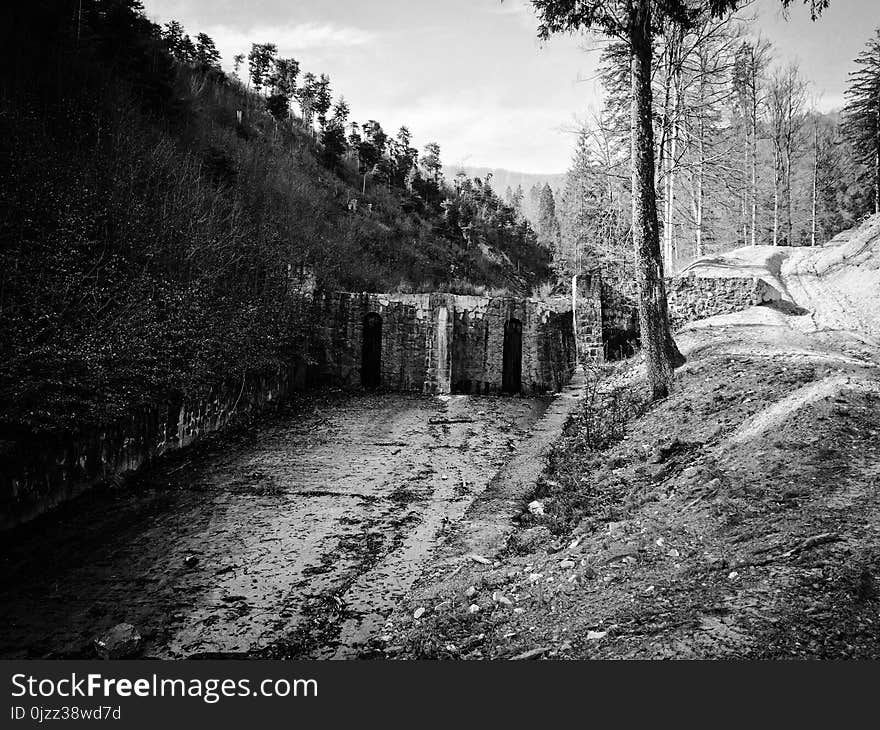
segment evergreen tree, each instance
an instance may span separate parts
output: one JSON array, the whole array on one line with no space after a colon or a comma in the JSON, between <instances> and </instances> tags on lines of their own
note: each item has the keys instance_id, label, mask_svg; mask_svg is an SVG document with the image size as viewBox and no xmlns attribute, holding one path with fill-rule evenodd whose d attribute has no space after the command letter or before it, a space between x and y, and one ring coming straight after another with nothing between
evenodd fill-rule
<instances>
[{"instance_id":1,"label":"evergreen tree","mask_svg":"<svg viewBox=\"0 0 880 730\"><path fill-rule=\"evenodd\" d=\"M201 68L209 69L220 70L220 64L221 56L212 38L204 33L197 34L196 49L196 62Z\"/></svg>"},{"instance_id":2,"label":"evergreen tree","mask_svg":"<svg viewBox=\"0 0 880 730\"><path fill-rule=\"evenodd\" d=\"M875 213L880 213L880 29L876 29L874 36L855 60L859 68L850 74L849 86L846 91L847 103L844 110L845 118L844 129L860 160L871 170L874 195L873 205Z\"/></svg>"},{"instance_id":3,"label":"evergreen tree","mask_svg":"<svg viewBox=\"0 0 880 730\"><path fill-rule=\"evenodd\" d=\"M552 252L556 257L557 253L559 230L559 225L556 213L556 207L553 192L548 183L545 183L541 190L538 203L538 217L537 226L538 242Z\"/></svg>"}]
</instances>

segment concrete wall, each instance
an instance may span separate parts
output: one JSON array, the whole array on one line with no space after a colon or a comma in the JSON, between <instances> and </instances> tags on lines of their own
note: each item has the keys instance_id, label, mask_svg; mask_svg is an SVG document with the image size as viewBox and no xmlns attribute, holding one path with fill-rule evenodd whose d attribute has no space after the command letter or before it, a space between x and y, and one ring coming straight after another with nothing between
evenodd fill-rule
<instances>
[{"instance_id":1,"label":"concrete wall","mask_svg":"<svg viewBox=\"0 0 880 730\"><path fill-rule=\"evenodd\" d=\"M304 373L294 368L288 371L255 376L222 384L204 397L188 398L181 403L165 403L142 408L117 422L75 433L61 433L43 436L25 435L16 440L0 442L0 529L6 529L36 516L96 484L122 476L161 454L184 447L204 436L222 429L238 418L256 412L281 399L294 388L302 386Z\"/></svg>"},{"instance_id":2,"label":"concrete wall","mask_svg":"<svg viewBox=\"0 0 880 730\"><path fill-rule=\"evenodd\" d=\"M691 275L667 280L667 293L671 323L673 328L678 328L692 321L720 314L725 314L743 310L756 305L781 299L781 292L760 278L750 277L699 277Z\"/></svg>"}]
</instances>

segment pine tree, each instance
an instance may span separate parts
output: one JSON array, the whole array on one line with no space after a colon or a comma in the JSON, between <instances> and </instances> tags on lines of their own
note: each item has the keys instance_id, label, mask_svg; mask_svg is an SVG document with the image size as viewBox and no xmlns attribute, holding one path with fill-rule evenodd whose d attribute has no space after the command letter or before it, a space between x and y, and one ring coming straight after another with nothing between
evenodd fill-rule
<instances>
[{"instance_id":1,"label":"pine tree","mask_svg":"<svg viewBox=\"0 0 880 730\"><path fill-rule=\"evenodd\" d=\"M201 68L219 70L221 57L212 38L204 33L197 34L196 49L196 62Z\"/></svg>"},{"instance_id":2,"label":"pine tree","mask_svg":"<svg viewBox=\"0 0 880 730\"><path fill-rule=\"evenodd\" d=\"M847 102L844 112L845 118L844 129L862 162L872 170L872 183L874 194L874 213L880 213L880 29L876 29L874 36L855 60L859 68L850 74L849 86L846 91Z\"/></svg>"}]
</instances>

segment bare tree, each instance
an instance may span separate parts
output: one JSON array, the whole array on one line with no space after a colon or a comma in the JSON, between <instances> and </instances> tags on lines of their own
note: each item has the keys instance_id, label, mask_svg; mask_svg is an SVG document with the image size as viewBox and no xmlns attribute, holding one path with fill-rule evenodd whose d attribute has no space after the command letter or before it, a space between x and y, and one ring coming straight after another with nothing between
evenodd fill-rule
<instances>
[{"instance_id":1,"label":"bare tree","mask_svg":"<svg viewBox=\"0 0 880 730\"><path fill-rule=\"evenodd\" d=\"M771 81L769 93L769 118L773 148L774 173L773 216L773 230L772 241L774 246L780 245L780 239L787 245L791 245L792 233L792 158L799 143L799 137L803 123L807 84L801 77L797 63L792 63L775 73ZM782 236L780 237L780 213L784 215Z\"/></svg>"}]
</instances>

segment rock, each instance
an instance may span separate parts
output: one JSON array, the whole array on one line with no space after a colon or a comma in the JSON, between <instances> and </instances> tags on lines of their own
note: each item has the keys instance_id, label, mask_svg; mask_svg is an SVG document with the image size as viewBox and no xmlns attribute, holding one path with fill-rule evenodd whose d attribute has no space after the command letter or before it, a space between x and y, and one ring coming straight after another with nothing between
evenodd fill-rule
<instances>
[{"instance_id":1,"label":"rock","mask_svg":"<svg viewBox=\"0 0 880 730\"><path fill-rule=\"evenodd\" d=\"M539 516L545 516L544 505L540 500L535 500L528 504L528 510L532 515Z\"/></svg>"},{"instance_id":2,"label":"rock","mask_svg":"<svg viewBox=\"0 0 880 730\"><path fill-rule=\"evenodd\" d=\"M564 560L559 563L561 569L565 570L566 569L570 569L575 567L574 561L570 560Z\"/></svg>"},{"instance_id":3,"label":"rock","mask_svg":"<svg viewBox=\"0 0 880 730\"><path fill-rule=\"evenodd\" d=\"M417 619L421 618L424 614L426 609L424 607L420 607L415 610L415 611L413 615L414 619Z\"/></svg>"},{"instance_id":4,"label":"rock","mask_svg":"<svg viewBox=\"0 0 880 730\"><path fill-rule=\"evenodd\" d=\"M497 603L507 606L513 605L513 601L497 591L492 594L492 600Z\"/></svg>"},{"instance_id":5,"label":"rock","mask_svg":"<svg viewBox=\"0 0 880 730\"><path fill-rule=\"evenodd\" d=\"M136 656L141 650L142 638L133 625L126 623L120 623L95 640L95 649L100 657L107 660L128 658Z\"/></svg>"},{"instance_id":6,"label":"rock","mask_svg":"<svg viewBox=\"0 0 880 730\"><path fill-rule=\"evenodd\" d=\"M465 597L470 598L471 598L476 595L477 591L476 587L472 585L465 592Z\"/></svg>"},{"instance_id":7,"label":"rock","mask_svg":"<svg viewBox=\"0 0 880 730\"><path fill-rule=\"evenodd\" d=\"M188 555L184 560L184 565L190 568L194 567L198 564L199 560L196 556L192 555Z\"/></svg>"},{"instance_id":8,"label":"rock","mask_svg":"<svg viewBox=\"0 0 880 730\"><path fill-rule=\"evenodd\" d=\"M544 526L538 526L523 530L518 530L512 533L508 542L508 548L513 552L517 554L526 554L534 552L542 546L550 541L552 537L550 530Z\"/></svg>"},{"instance_id":9,"label":"rock","mask_svg":"<svg viewBox=\"0 0 880 730\"><path fill-rule=\"evenodd\" d=\"M471 604L468 609L468 612L471 614L477 613L481 610L479 605L475 604Z\"/></svg>"},{"instance_id":10,"label":"rock","mask_svg":"<svg viewBox=\"0 0 880 730\"><path fill-rule=\"evenodd\" d=\"M487 571L480 576L480 579L483 585L489 587L498 587L507 583L508 581L506 574L500 571Z\"/></svg>"},{"instance_id":11,"label":"rock","mask_svg":"<svg viewBox=\"0 0 880 730\"><path fill-rule=\"evenodd\" d=\"M475 562L486 565L490 565L491 561L485 557L475 554L469 554L467 557Z\"/></svg>"},{"instance_id":12,"label":"rock","mask_svg":"<svg viewBox=\"0 0 880 730\"><path fill-rule=\"evenodd\" d=\"M668 465L664 464L652 464L647 467L647 473L653 481L660 481L668 475L669 469Z\"/></svg>"},{"instance_id":13,"label":"rock","mask_svg":"<svg viewBox=\"0 0 880 730\"><path fill-rule=\"evenodd\" d=\"M680 556L680 552L676 549L672 548L674 549L669 550L667 554L668 556L673 558L677 558Z\"/></svg>"},{"instance_id":14,"label":"rock","mask_svg":"<svg viewBox=\"0 0 880 730\"><path fill-rule=\"evenodd\" d=\"M700 466L692 466L685 468L682 472L682 476L685 480L689 481L693 480L697 478L701 475L702 469Z\"/></svg>"},{"instance_id":15,"label":"rock","mask_svg":"<svg viewBox=\"0 0 880 730\"><path fill-rule=\"evenodd\" d=\"M592 640L596 640L601 639L607 636L608 631L597 631L589 630L587 634L587 639Z\"/></svg>"}]
</instances>

